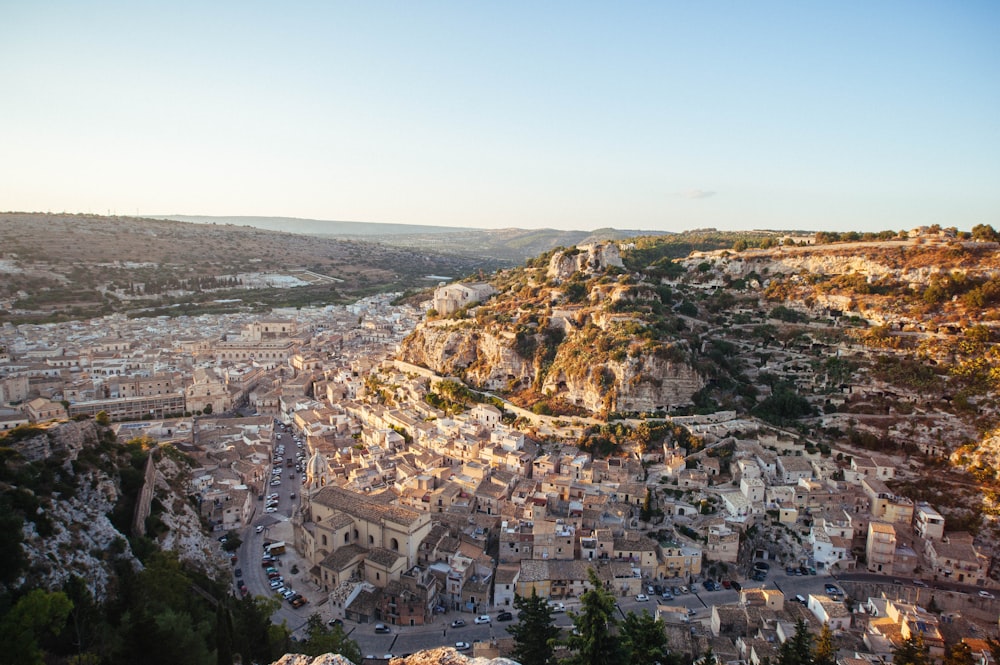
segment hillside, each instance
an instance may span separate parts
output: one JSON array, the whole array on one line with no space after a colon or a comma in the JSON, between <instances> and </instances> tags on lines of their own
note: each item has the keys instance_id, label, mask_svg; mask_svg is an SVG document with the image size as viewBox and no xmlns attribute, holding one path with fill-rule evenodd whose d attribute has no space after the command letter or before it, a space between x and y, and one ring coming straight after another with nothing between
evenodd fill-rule
<instances>
[{"instance_id":1,"label":"hillside","mask_svg":"<svg viewBox=\"0 0 1000 665\"><path fill-rule=\"evenodd\" d=\"M432 249L417 252L359 240L323 238L241 226L187 223L124 217L19 213L0 213L0 233L4 239L0 255L0 321L45 321L92 317L120 310L148 315L232 311L267 311L276 306L318 305L347 302L374 292L425 288L436 283L429 275L457 277L481 269L489 270L503 263L443 254Z\"/></svg>"},{"instance_id":2,"label":"hillside","mask_svg":"<svg viewBox=\"0 0 1000 665\"><path fill-rule=\"evenodd\" d=\"M402 358L494 393L538 413L602 418L735 411L797 435L811 450L848 449L900 456L907 494L942 507L952 525L979 529L982 518L1000 510L1000 486L991 470L997 459L995 429L1000 422L1000 262L995 241L928 232L848 242L816 242L814 236L755 248L739 240L726 249L696 251L676 259L677 238L635 238L629 244L552 251L517 269L501 271L490 283L497 294L444 316L434 311L403 345Z\"/></svg>"}]
</instances>

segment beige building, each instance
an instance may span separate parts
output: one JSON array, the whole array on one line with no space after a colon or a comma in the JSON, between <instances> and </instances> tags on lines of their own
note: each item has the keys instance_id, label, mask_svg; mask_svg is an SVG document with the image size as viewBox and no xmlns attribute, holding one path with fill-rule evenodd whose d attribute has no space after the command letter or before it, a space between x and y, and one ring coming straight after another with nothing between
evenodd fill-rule
<instances>
[{"instance_id":1,"label":"beige building","mask_svg":"<svg viewBox=\"0 0 1000 665\"><path fill-rule=\"evenodd\" d=\"M869 524L866 548L867 567L870 572L877 572L892 575L896 548L896 532L892 524L874 521Z\"/></svg>"},{"instance_id":2,"label":"beige building","mask_svg":"<svg viewBox=\"0 0 1000 665\"><path fill-rule=\"evenodd\" d=\"M303 510L295 515L294 521L296 549L313 564L312 574L316 583L328 589L341 581L337 575L351 568L351 561L358 556L363 560L366 580L378 586L384 586L389 580L398 579L400 573L417 565L419 544L431 531L430 514L395 505L393 493L360 494L336 486L328 485L315 491L304 504ZM326 558L343 548L353 555L342 562L342 557L333 557L332 566L324 564Z\"/></svg>"}]
</instances>

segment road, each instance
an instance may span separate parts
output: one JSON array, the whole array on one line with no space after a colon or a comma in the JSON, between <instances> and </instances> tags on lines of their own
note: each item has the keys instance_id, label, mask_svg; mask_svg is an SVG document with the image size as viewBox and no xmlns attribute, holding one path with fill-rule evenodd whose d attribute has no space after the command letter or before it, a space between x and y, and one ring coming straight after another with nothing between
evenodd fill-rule
<instances>
[{"instance_id":1,"label":"road","mask_svg":"<svg viewBox=\"0 0 1000 665\"><path fill-rule=\"evenodd\" d=\"M441 646L453 646L459 641L471 643L496 637L507 637L506 627L515 622L496 622L497 611L490 612L493 622L487 625L473 625L474 615L457 612L436 616L433 624L426 626L391 626L388 634L375 634L374 624L355 624L348 621L344 627L350 637L358 643L363 655L381 656L387 654L400 655ZM645 610L654 615L657 603L694 609L691 622L709 621L713 605L733 604L739 601L739 592L724 589L708 592L700 585L692 592L666 601L653 597L646 601L638 601L632 596L618 598L619 619L629 612L640 613ZM771 571L764 582L747 582L743 588L780 588L788 599L793 599L796 594L823 593L824 584L835 581L827 575L789 576L781 569ZM563 629L566 637L573 624L569 613L557 613L553 615L555 625ZM579 611L580 599L574 598L563 601L568 611ZM457 618L465 619L467 625L460 628L450 628L450 622Z\"/></svg>"},{"instance_id":2,"label":"road","mask_svg":"<svg viewBox=\"0 0 1000 665\"><path fill-rule=\"evenodd\" d=\"M275 566L291 587L308 598L310 603L300 608L294 608L282 598L274 594L261 562L265 543L291 539L290 517L299 498L301 486L301 474L282 465L282 484L278 486L267 485L264 491L265 496L274 493L278 494L278 511L271 513L265 513L265 502L255 498L256 512L248 528L241 534L242 544L237 551L238 559L237 567L241 569L250 594L270 597L281 600L281 606L272 617L272 622L279 625L284 623L294 632L304 626L309 615L316 611L317 602L320 598L306 581L305 566L299 566L299 574L293 575L291 571L292 564L287 560L294 558L290 555L279 556ZM285 445L284 458L293 457L298 449L290 433L277 432L276 445ZM257 526L264 528L257 534ZM234 578L234 590L238 581ZM296 495L295 499L290 498L292 493ZM290 477L294 471L295 479Z\"/></svg>"}]
</instances>

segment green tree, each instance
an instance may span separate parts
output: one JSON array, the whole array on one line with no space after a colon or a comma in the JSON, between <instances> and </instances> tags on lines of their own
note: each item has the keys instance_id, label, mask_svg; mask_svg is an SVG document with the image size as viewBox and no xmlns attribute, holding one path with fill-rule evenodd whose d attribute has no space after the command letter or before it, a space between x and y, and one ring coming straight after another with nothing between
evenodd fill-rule
<instances>
[{"instance_id":1,"label":"green tree","mask_svg":"<svg viewBox=\"0 0 1000 665\"><path fill-rule=\"evenodd\" d=\"M362 659L360 648L356 642L347 637L340 625L329 627L324 624L321 617L318 613L314 613L309 616L306 629L308 636L305 641L297 643L294 651L315 657L327 653L338 653L354 663L360 663Z\"/></svg>"},{"instance_id":2,"label":"green tree","mask_svg":"<svg viewBox=\"0 0 1000 665\"><path fill-rule=\"evenodd\" d=\"M280 634L281 626L272 626L270 618L281 606L280 601L273 597L257 596L249 595L232 604L233 626L233 652L240 654L243 662L271 662L282 656L287 638L287 634ZM278 632L274 640L270 640L272 632Z\"/></svg>"},{"instance_id":3,"label":"green tree","mask_svg":"<svg viewBox=\"0 0 1000 665\"><path fill-rule=\"evenodd\" d=\"M512 657L523 665L547 665L552 657L554 640L558 637L560 630L553 623L550 607L546 598L539 597L533 587L530 597L515 596L514 606L518 611L518 622L506 629L514 638L515 645Z\"/></svg>"},{"instance_id":4,"label":"green tree","mask_svg":"<svg viewBox=\"0 0 1000 665\"><path fill-rule=\"evenodd\" d=\"M944 661L944 665L974 665L976 660L969 645L964 642L958 642L949 651Z\"/></svg>"},{"instance_id":5,"label":"green tree","mask_svg":"<svg viewBox=\"0 0 1000 665\"><path fill-rule=\"evenodd\" d=\"M587 572L592 588L581 596L581 609L579 613L570 613L576 630L567 638L566 645L575 653L562 661L562 665L606 665L624 662L625 652L622 644L615 632L617 621L615 614L617 609L614 596L605 589L595 570L591 567Z\"/></svg>"},{"instance_id":6,"label":"green tree","mask_svg":"<svg viewBox=\"0 0 1000 665\"><path fill-rule=\"evenodd\" d=\"M893 661L894 665L929 665L928 651L924 643L922 633L918 632L913 634L908 638L897 648L893 650Z\"/></svg>"},{"instance_id":7,"label":"green tree","mask_svg":"<svg viewBox=\"0 0 1000 665\"><path fill-rule=\"evenodd\" d=\"M652 665L656 663L666 664L668 660L668 644L663 621L655 618L644 610L640 616L631 611L627 614L621 625L622 642L627 654L626 662L635 665Z\"/></svg>"},{"instance_id":8,"label":"green tree","mask_svg":"<svg viewBox=\"0 0 1000 665\"><path fill-rule=\"evenodd\" d=\"M44 654L39 642L52 636L57 636L62 632L72 608L72 604L63 592L48 592L37 588L21 598L0 622L0 663L15 665L35 664L42 665L45 661Z\"/></svg>"},{"instance_id":9,"label":"green tree","mask_svg":"<svg viewBox=\"0 0 1000 665\"><path fill-rule=\"evenodd\" d=\"M102 426L106 426L110 425L111 421L109 414L106 411L102 410L96 414L95 419L96 423Z\"/></svg>"},{"instance_id":10,"label":"green tree","mask_svg":"<svg viewBox=\"0 0 1000 665\"><path fill-rule=\"evenodd\" d=\"M783 643L779 650L778 665L813 665L812 642L812 636L808 631L807 624L800 618L796 624L796 629L794 635Z\"/></svg>"},{"instance_id":11,"label":"green tree","mask_svg":"<svg viewBox=\"0 0 1000 665\"><path fill-rule=\"evenodd\" d=\"M833 634L828 623L824 623L822 630L816 641L815 647L813 653L813 665L836 665L836 648L833 638Z\"/></svg>"}]
</instances>

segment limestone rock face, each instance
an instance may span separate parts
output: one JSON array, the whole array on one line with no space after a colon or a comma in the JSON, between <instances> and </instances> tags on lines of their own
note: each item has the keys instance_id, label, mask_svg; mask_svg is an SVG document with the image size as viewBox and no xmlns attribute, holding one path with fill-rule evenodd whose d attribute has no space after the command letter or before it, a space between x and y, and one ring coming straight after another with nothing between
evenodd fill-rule
<instances>
[{"instance_id":1,"label":"limestone rock face","mask_svg":"<svg viewBox=\"0 0 1000 665\"><path fill-rule=\"evenodd\" d=\"M654 356L641 356L620 361L609 360L605 365L589 367L585 374L574 376L564 371L550 372L546 377L541 391L559 394L569 402L582 406L595 413L606 407L619 411L654 411L689 402L693 394L704 386L704 381L693 368L685 363L668 361ZM560 362L558 356L554 367Z\"/></svg>"},{"instance_id":2,"label":"limestone rock face","mask_svg":"<svg viewBox=\"0 0 1000 665\"><path fill-rule=\"evenodd\" d=\"M514 335L499 331L476 330L463 324L451 325L446 321L440 323L420 326L405 342L400 356L408 362L430 368L440 375L464 375L469 382L481 388L491 390L501 389L512 381L532 382L535 370L533 363L522 358L513 349Z\"/></svg>"},{"instance_id":3,"label":"limestone rock face","mask_svg":"<svg viewBox=\"0 0 1000 665\"><path fill-rule=\"evenodd\" d=\"M547 273L547 278L560 282L570 277L576 272L591 274L602 272L611 267L622 268L623 264L617 244L613 243L582 244L570 250L556 252L550 260Z\"/></svg>"},{"instance_id":4,"label":"limestone rock face","mask_svg":"<svg viewBox=\"0 0 1000 665\"><path fill-rule=\"evenodd\" d=\"M554 359L541 384L542 392L559 396L568 402L596 412L606 409L622 411L652 411L690 402L692 395L704 386L704 379L687 363L655 355L641 354L619 360L607 359L591 362L580 362L578 345L569 344L555 349ZM513 385L530 386L543 369L535 356L529 359L521 357L515 349L515 335L509 332L476 330L464 322L440 321L422 325L404 342L400 356L405 361L431 369L441 375L460 376L472 386L487 390L500 390Z\"/></svg>"},{"instance_id":5,"label":"limestone rock face","mask_svg":"<svg viewBox=\"0 0 1000 665\"><path fill-rule=\"evenodd\" d=\"M97 431L95 423L91 420L85 421L69 421L47 429L43 434L15 443L11 446L29 461L35 462L55 456L67 455L67 463L75 460L87 441L97 441Z\"/></svg>"},{"instance_id":6,"label":"limestone rock face","mask_svg":"<svg viewBox=\"0 0 1000 665\"><path fill-rule=\"evenodd\" d=\"M114 481L102 472L80 475L78 489L70 499L52 502L47 514L52 526L52 533L43 537L37 532L33 523L26 520L23 531L24 540L23 547L30 564L32 583L50 589L59 588L73 575L82 578L96 599L101 601L106 597L111 581L111 564L113 559L124 558L137 565L125 536L114 527L107 516L113 509L119 494Z\"/></svg>"}]
</instances>

